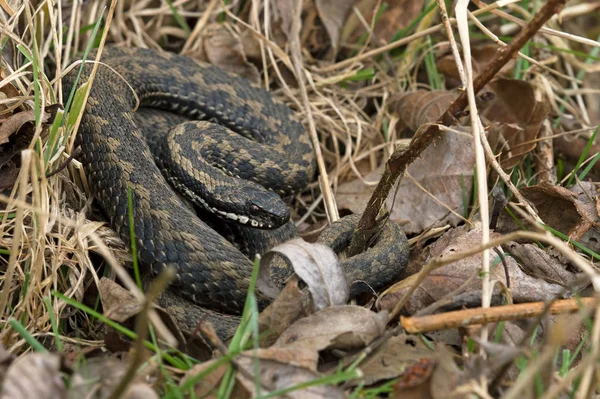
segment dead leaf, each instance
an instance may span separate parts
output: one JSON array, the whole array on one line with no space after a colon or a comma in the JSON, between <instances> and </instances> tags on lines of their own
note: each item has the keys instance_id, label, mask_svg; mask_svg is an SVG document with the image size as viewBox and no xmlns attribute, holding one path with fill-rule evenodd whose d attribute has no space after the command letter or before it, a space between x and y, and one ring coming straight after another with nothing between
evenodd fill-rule
<instances>
[{"instance_id":1,"label":"dead leaf","mask_svg":"<svg viewBox=\"0 0 600 399\"><path fill-rule=\"evenodd\" d=\"M272 270L268 266L276 253L283 255L290 261L296 275L306 283L312 299L314 309L319 310L331 306L344 304L348 301L349 292L343 269L337 256L330 247L317 243L308 243L299 237L276 246L263 255L257 285L260 291L271 297L276 297L279 292L279 288L271 279Z\"/></svg>"},{"instance_id":2,"label":"dead leaf","mask_svg":"<svg viewBox=\"0 0 600 399\"><path fill-rule=\"evenodd\" d=\"M478 254L439 268L429 274L412 295L405 306L405 310L408 314L412 314L440 299L460 286L480 271L482 263L482 254ZM515 303L525 302L542 301L557 297L563 294L563 289L560 285L548 283L542 280L531 277L524 273L512 257L505 256L511 287L511 293ZM481 244L481 231L478 227L459 235L455 235L450 243L442 242L445 247L432 249L433 253L438 253L440 258L456 254ZM414 275L389 288L379 298L377 308L391 310L418 277ZM496 254L492 252L491 257L491 278L498 281L506 287L506 275L503 265ZM480 277L475 277L464 289L468 291L481 289L481 281ZM498 237L499 233L492 233L490 239ZM437 241L432 247L438 246Z\"/></svg>"},{"instance_id":3,"label":"dead leaf","mask_svg":"<svg viewBox=\"0 0 600 399\"><path fill-rule=\"evenodd\" d=\"M340 33L353 7L355 0L315 0L316 7L320 17L331 40L331 44L335 53L337 51L339 43Z\"/></svg>"},{"instance_id":4,"label":"dead leaf","mask_svg":"<svg viewBox=\"0 0 600 399\"><path fill-rule=\"evenodd\" d=\"M442 344L437 344L436 351L438 363L432 375L430 389L431 397L435 399L444 399L452 396L451 395L456 388L464 379L461 374L461 371L456 364L449 348Z\"/></svg>"},{"instance_id":5,"label":"dead leaf","mask_svg":"<svg viewBox=\"0 0 600 399\"><path fill-rule=\"evenodd\" d=\"M566 286L573 286L580 275L572 273L566 269L569 265L562 260L545 250L536 245L527 243L523 244L515 242L508 242L503 247L514 257L519 261L519 263L528 274L544 279L549 282L557 282ZM585 288L581 285L580 289ZM588 283L584 283L586 287Z\"/></svg>"},{"instance_id":6,"label":"dead leaf","mask_svg":"<svg viewBox=\"0 0 600 399\"><path fill-rule=\"evenodd\" d=\"M407 369L409 369L413 366L428 361L435 363L434 358L434 353L427 347L423 343L419 337L402 334L389 339L378 349L376 353L360 364L360 369L364 375L359 379L354 380L349 384L353 386L360 384L368 386L383 380L391 379L405 374Z\"/></svg>"},{"instance_id":7,"label":"dead leaf","mask_svg":"<svg viewBox=\"0 0 600 399\"><path fill-rule=\"evenodd\" d=\"M14 114L1 121L0 128L0 145L3 144L8 143L10 136L15 133L26 123L30 122L34 122L36 118L35 110L26 110ZM42 112L41 120L44 123L48 121L51 115L50 113L46 112Z\"/></svg>"},{"instance_id":8,"label":"dead leaf","mask_svg":"<svg viewBox=\"0 0 600 399\"><path fill-rule=\"evenodd\" d=\"M244 47L240 38L236 36L223 24L218 23L209 24L203 31L202 44L199 50L193 53L189 52L186 55L199 60L207 62L229 72L246 78L253 82L260 82L260 74L256 66L249 62L244 51Z\"/></svg>"},{"instance_id":9,"label":"dead leaf","mask_svg":"<svg viewBox=\"0 0 600 399\"><path fill-rule=\"evenodd\" d=\"M15 163L9 160L4 165L0 165L0 190L5 190L3 189L11 188L15 183L19 173L19 169Z\"/></svg>"},{"instance_id":10,"label":"dead leaf","mask_svg":"<svg viewBox=\"0 0 600 399\"><path fill-rule=\"evenodd\" d=\"M117 386L125 374L128 367L127 361L114 357L102 356L104 357L95 357L87 359L83 362L76 363L76 373L72 379L69 391L70 397L88 397L93 392L96 398L108 398ZM122 397L128 399L146 398L151 399L158 398L157 394L145 381L152 368L150 367L141 372L129 385Z\"/></svg>"},{"instance_id":11,"label":"dead leaf","mask_svg":"<svg viewBox=\"0 0 600 399\"><path fill-rule=\"evenodd\" d=\"M476 76L486 69L489 64L493 59L500 48L497 44L491 43L485 43L485 44L472 47L471 59L474 76ZM455 60L453 54L449 53L444 56L439 58L436 64L438 71L458 83L451 84L452 87L460 85L460 77L457 70ZM513 58L502 67L497 76L502 76L509 77L515 64L515 60Z\"/></svg>"},{"instance_id":12,"label":"dead leaf","mask_svg":"<svg viewBox=\"0 0 600 399\"><path fill-rule=\"evenodd\" d=\"M384 45L390 42L398 32L406 27L419 16L423 9L424 1L420 0L387 0L382 8L385 10L379 16L373 29L373 36L372 40L379 45ZM348 19L343 29L342 40L349 43L357 43L359 39L366 31L364 26L356 15L353 12ZM365 20L371 23L376 12L381 11L376 9L378 2L375 0L357 0L355 6Z\"/></svg>"},{"instance_id":13,"label":"dead leaf","mask_svg":"<svg viewBox=\"0 0 600 399\"><path fill-rule=\"evenodd\" d=\"M402 225L407 234L417 234L435 225L448 223L455 226L463 219L457 215L464 215L465 201L470 201L473 182L475 159L471 135L466 133L447 132L424 151L421 157L409 165L406 176L402 180L395 196L395 203L393 194L388 197L386 204L391 213L390 218ZM340 209L348 209L355 213L361 213L365 208L373 192L373 187L365 184L359 179L340 185L336 193L336 200ZM382 167L363 178L371 182L377 181L381 175Z\"/></svg>"},{"instance_id":14,"label":"dead leaf","mask_svg":"<svg viewBox=\"0 0 600 399\"><path fill-rule=\"evenodd\" d=\"M282 332L290 326L296 320L307 315L310 309L311 304L306 291L301 290L298 285L299 282L297 276L293 276L287 283L285 287L273 302L263 311L259 314L259 329L261 332L261 337L264 332L268 333L267 341L261 339L261 346L267 346L272 344Z\"/></svg>"},{"instance_id":15,"label":"dead leaf","mask_svg":"<svg viewBox=\"0 0 600 399\"><path fill-rule=\"evenodd\" d=\"M8 369L0 393L2 398L20 399L35 398L43 399L45 398L52 399L66 396L66 389L64 381L65 376L62 372L62 363L61 358L58 354L44 353L32 353L15 360Z\"/></svg>"},{"instance_id":16,"label":"dead leaf","mask_svg":"<svg viewBox=\"0 0 600 399\"><path fill-rule=\"evenodd\" d=\"M304 349L319 351L327 349L351 349L362 348L384 332L387 321L387 312L376 313L364 308L356 306L338 306L327 308L307 317L297 321L284 331L274 345L276 347L282 347L297 346Z\"/></svg>"},{"instance_id":17,"label":"dead leaf","mask_svg":"<svg viewBox=\"0 0 600 399\"><path fill-rule=\"evenodd\" d=\"M528 82L520 80L504 78L498 78L488 84L489 89L494 93L495 97L481 112L482 116L492 123L488 133L490 144L496 153L501 153L500 160L502 167L506 170L510 170L519 163L528 153L534 149L537 143L535 142L542 123L547 116L550 108L546 101L537 101L535 96L534 87Z\"/></svg>"},{"instance_id":18,"label":"dead leaf","mask_svg":"<svg viewBox=\"0 0 600 399\"><path fill-rule=\"evenodd\" d=\"M254 378L250 380L246 376L254 376L257 365L260 371L260 380L263 390L272 391L292 387L319 377L316 371L316 367L318 360L318 354L314 351L296 347L290 348L273 347L266 349L259 348L247 351L235 359L236 366L244 368L246 373L237 372L236 377L237 381L231 398L249 398L258 395ZM228 366L224 365L218 368L200 380L194 387L196 397L216 397L216 390ZM286 394L287 397L298 398L344 397L342 391L332 386L321 385L293 391ZM182 385L188 379L197 375L213 365L216 359L191 368L182 381Z\"/></svg>"},{"instance_id":19,"label":"dead leaf","mask_svg":"<svg viewBox=\"0 0 600 399\"><path fill-rule=\"evenodd\" d=\"M434 370L438 362L431 358L424 358L407 367L394 385L394 390L391 396L392 398L403 399L428 399L432 398L430 391L430 385L429 381Z\"/></svg>"},{"instance_id":20,"label":"dead leaf","mask_svg":"<svg viewBox=\"0 0 600 399\"><path fill-rule=\"evenodd\" d=\"M110 319L119 322L123 322L140 312L143 305L132 293L113 281L105 277L101 278L98 288L104 311L104 315Z\"/></svg>"},{"instance_id":21,"label":"dead leaf","mask_svg":"<svg viewBox=\"0 0 600 399\"><path fill-rule=\"evenodd\" d=\"M458 93L451 91L435 91L417 90L417 91L406 93L401 93L393 96L390 100L389 106L391 111L396 114L404 125L413 132L418 130L423 125L427 123L434 123L440 118L454 100L458 97Z\"/></svg>"},{"instance_id":22,"label":"dead leaf","mask_svg":"<svg viewBox=\"0 0 600 399\"><path fill-rule=\"evenodd\" d=\"M584 243L590 249L596 252L600 252L600 218L596 209L598 199L598 195L594 188L600 185L592 183L590 187L585 191L583 182L578 183L579 188L569 189L545 182L538 185L522 188L521 192L528 201L533 204L544 223L556 230L568 236L573 240ZM498 229L503 232L513 231L521 229L507 213L503 212L499 218ZM527 222L522 222L527 226Z\"/></svg>"}]
</instances>

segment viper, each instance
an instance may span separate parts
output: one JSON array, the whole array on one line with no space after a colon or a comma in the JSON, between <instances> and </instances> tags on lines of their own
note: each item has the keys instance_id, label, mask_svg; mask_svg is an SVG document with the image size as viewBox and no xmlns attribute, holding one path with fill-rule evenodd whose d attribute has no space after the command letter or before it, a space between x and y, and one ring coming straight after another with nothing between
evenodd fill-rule
<instances>
[{"instance_id":1,"label":"viper","mask_svg":"<svg viewBox=\"0 0 600 399\"><path fill-rule=\"evenodd\" d=\"M97 70L76 138L89 188L108 218L110 223L127 245L134 236L139 260L147 276L155 276L168 266L176 269L176 280L171 285L165 302L179 306L184 324L193 326L197 308L237 315L242 309L249 285L252 266L249 256L296 235L289 209L283 199L297 193L306 187L315 174L315 161L309 137L291 109L268 92L245 79L183 56L154 50L106 47ZM408 247L405 235L396 224L389 222L375 245L364 253L343 262L348 282L362 281L376 290L398 277L407 262ZM354 216L332 224L321 236L320 241L339 251L349 243L358 218ZM217 216L235 224L230 230L240 230L243 236L229 241L200 218L190 203L198 208L212 220ZM93 65L85 63L79 75L76 69L63 78L63 90L68 94L75 85L89 79ZM130 232L128 192L132 198L133 236ZM268 302L264 297L258 296L261 303Z\"/></svg>"}]
</instances>

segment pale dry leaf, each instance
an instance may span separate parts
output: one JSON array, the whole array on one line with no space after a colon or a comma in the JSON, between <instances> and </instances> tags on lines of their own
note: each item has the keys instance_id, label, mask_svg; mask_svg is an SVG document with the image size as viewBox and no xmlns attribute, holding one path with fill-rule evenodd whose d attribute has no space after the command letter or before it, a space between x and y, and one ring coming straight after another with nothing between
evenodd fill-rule
<instances>
[{"instance_id":1,"label":"pale dry leaf","mask_svg":"<svg viewBox=\"0 0 600 399\"><path fill-rule=\"evenodd\" d=\"M368 386L380 381L395 378L403 374L406 368L418 363L424 359L428 359L433 360L435 354L418 337L401 334L403 335L393 336L380 347L375 354L371 356L364 362L360 364L360 368L363 374L361 378L348 383L353 386L363 384Z\"/></svg>"},{"instance_id":2,"label":"pale dry leaf","mask_svg":"<svg viewBox=\"0 0 600 399\"><path fill-rule=\"evenodd\" d=\"M249 62L244 51L244 47L240 38L232 34L223 24L215 23L209 25L204 29L202 37L202 45L199 52L187 55L200 60L205 61L224 70L246 78L255 83L260 82L260 74L256 66Z\"/></svg>"},{"instance_id":3,"label":"pale dry leaf","mask_svg":"<svg viewBox=\"0 0 600 399\"><path fill-rule=\"evenodd\" d=\"M351 349L362 348L384 332L387 321L387 312L376 313L364 308L356 306L338 306L327 308L297 321L284 331L273 346L280 347L287 347L292 346L317 351L328 349Z\"/></svg>"},{"instance_id":4,"label":"pale dry leaf","mask_svg":"<svg viewBox=\"0 0 600 399\"><path fill-rule=\"evenodd\" d=\"M115 282L105 277L101 278L98 288L105 316L112 320L119 322L123 322L140 312L143 305L138 298L130 292Z\"/></svg>"},{"instance_id":5,"label":"pale dry leaf","mask_svg":"<svg viewBox=\"0 0 600 399\"><path fill-rule=\"evenodd\" d=\"M294 14L294 0L274 0L274 6L275 6L273 10L274 14L274 19L281 20L281 30L286 36L289 40L290 34L290 30L291 26L292 18Z\"/></svg>"},{"instance_id":6,"label":"pale dry leaf","mask_svg":"<svg viewBox=\"0 0 600 399\"><path fill-rule=\"evenodd\" d=\"M567 270L568 264L561 259L534 244L526 243L509 242L502 246L508 252L519 261L519 263L527 273L546 280L550 282L558 282L564 285L573 287L573 285L581 275L573 273ZM585 288L581 286L578 288Z\"/></svg>"},{"instance_id":7,"label":"pale dry leaf","mask_svg":"<svg viewBox=\"0 0 600 399\"><path fill-rule=\"evenodd\" d=\"M94 393L94 397L100 399L109 398L125 374L128 366L127 361L118 358L114 357L99 357L89 358L84 362L76 363L76 373L72 379L68 397L75 398L89 397L90 393ZM144 381L147 376L150 369L147 368L136 377L128 386L122 397L124 399L131 399L144 398L153 399L158 398L157 393L147 384Z\"/></svg>"},{"instance_id":8,"label":"pale dry leaf","mask_svg":"<svg viewBox=\"0 0 600 399\"><path fill-rule=\"evenodd\" d=\"M297 238L276 246L262 256L257 286L260 291L271 297L276 297L279 292L279 288L272 280L270 275L271 271L269 265L276 254L281 254L289 260L296 274L307 286L312 298L314 309L319 310L331 306L344 304L348 301L349 292L343 269L337 256L331 248L322 244L305 242L302 238Z\"/></svg>"},{"instance_id":9,"label":"pale dry leaf","mask_svg":"<svg viewBox=\"0 0 600 399\"><path fill-rule=\"evenodd\" d=\"M339 43L340 34L356 0L315 0L316 7L319 15L331 40L331 44L334 51L337 51Z\"/></svg>"},{"instance_id":10,"label":"pale dry leaf","mask_svg":"<svg viewBox=\"0 0 600 399\"><path fill-rule=\"evenodd\" d=\"M66 397L66 389L64 381L64 376L61 370L62 361L60 356L56 354L46 353L33 353L24 356L14 361L8 369L3 383L1 389L1 398L21 399L36 398L42 399L46 398L50 399Z\"/></svg>"},{"instance_id":11,"label":"pale dry leaf","mask_svg":"<svg viewBox=\"0 0 600 399\"><path fill-rule=\"evenodd\" d=\"M444 266L432 272L423 280L405 305L405 310L408 314L412 314L440 299L463 284L470 278L481 270L482 260L481 253ZM564 295L562 286L548 283L543 280L532 277L524 273L512 257L504 256L510 278L511 292L513 298L516 303L542 301ZM441 241L446 246L439 253L440 258L458 254L481 244L481 230L479 226L460 235L454 236L452 241L448 243ZM391 310L397 302L414 283L418 276L414 275L396 284L381 294L378 300L378 308ZM506 275L503 265L498 258L498 254L491 253L492 260L491 277L493 281L497 281L506 287ZM466 291L481 290L482 278L474 278L464 289ZM490 236L491 240L500 236L497 232Z\"/></svg>"},{"instance_id":12,"label":"pale dry leaf","mask_svg":"<svg viewBox=\"0 0 600 399\"><path fill-rule=\"evenodd\" d=\"M451 211L464 216L465 201L470 202L473 183L475 160L471 134L447 131L432 145L425 149L422 156L409 165L406 176L402 180L394 200L394 194L390 195L386 202L392 220L401 223L406 234L417 234L437 224L446 224L457 225L462 219ZM373 187L367 185L358 179L340 185L336 193L336 200L340 209L348 209L355 213L363 212L373 192ZM376 181L380 178L383 167L364 177L365 181Z\"/></svg>"},{"instance_id":13,"label":"pale dry leaf","mask_svg":"<svg viewBox=\"0 0 600 399\"><path fill-rule=\"evenodd\" d=\"M318 361L318 352L297 347L291 348L272 347L266 349L260 348L244 352L236 358L236 366L245 368L246 373L237 373L237 381L231 398L249 398L257 395L255 379L249 380L244 375L254 375L257 364L260 371L260 381L263 387L275 390L291 387L318 377L316 369ZM223 365L204 377L193 387L197 397L206 397L215 398L222 378L227 369L227 365ZM294 391L288 394L295 398L314 397L330 397L329 393L337 397L337 388L325 387L320 388ZM187 372L181 383L203 372L214 364L219 359L215 359L195 366ZM318 394L327 394L324 396L313 396Z\"/></svg>"},{"instance_id":14,"label":"pale dry leaf","mask_svg":"<svg viewBox=\"0 0 600 399\"><path fill-rule=\"evenodd\" d=\"M316 379L321 375L307 369L289 364L269 359L260 358L260 379L263 384L274 391L298 386ZM284 397L296 399L310 399L337 398L342 399L347 397L343 390L332 385L318 384L301 389L293 390L286 393ZM238 380L245 386L247 390L255 390L255 382L246 378L247 377L238 374ZM253 360L249 358L240 358L239 363L249 371L253 370Z\"/></svg>"}]
</instances>

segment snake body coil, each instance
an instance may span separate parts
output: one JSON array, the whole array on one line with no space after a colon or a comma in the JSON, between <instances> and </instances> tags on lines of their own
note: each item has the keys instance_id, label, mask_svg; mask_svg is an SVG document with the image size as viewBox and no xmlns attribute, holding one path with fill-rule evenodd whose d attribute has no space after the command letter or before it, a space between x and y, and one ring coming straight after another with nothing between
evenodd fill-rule
<instances>
[{"instance_id":1,"label":"snake body coil","mask_svg":"<svg viewBox=\"0 0 600 399\"><path fill-rule=\"evenodd\" d=\"M272 205L275 224L282 224L288 216L273 199L259 190L257 200L239 199L256 197L255 186L239 188L238 177L263 185L282 195L290 195L305 187L314 174L314 160L309 138L288 107L278 102L266 91L252 85L245 79L231 75L215 67L199 64L185 57L151 50L115 48L105 49L102 61L111 66L99 65L77 138L82 151L80 157L92 192L110 219L111 224L125 241L129 244L128 187L133 195L133 221L139 260L155 275L169 265L177 270L177 281L172 285L178 294L197 305L229 313L238 313L243 307L252 268L251 261L230 243L200 220L174 192L166 179L186 191L190 188L186 178L201 177L200 189L215 197L210 201L234 202L251 216L242 216L233 211L213 209L227 218L250 223L253 211L259 219L272 211L262 209ZM373 261L351 266L349 274L377 287L385 283L380 278L396 277L406 263L408 249L404 235L396 226L386 239L389 253L383 252L382 257L395 262L390 265L376 261L380 271L369 277ZM237 138L219 127L199 125L210 133L201 143L182 134L198 125L185 124L172 131L170 144L163 144L159 137L163 132L152 134L152 107L174 112L190 118L210 121L238 133ZM165 163L173 157L170 168L181 168L184 177L163 176L156 163ZM188 164L190 158L200 159L208 168L193 172ZM140 125L147 118L134 116L138 106L150 108L139 115L148 115L145 138ZM63 79L66 93L73 87L76 73L72 72ZM88 79L92 66L85 65L81 81ZM338 234L329 233L332 242L341 242ZM199 203L210 210L213 206L200 199ZM172 150L178 150L180 155L170 155Z\"/></svg>"}]
</instances>

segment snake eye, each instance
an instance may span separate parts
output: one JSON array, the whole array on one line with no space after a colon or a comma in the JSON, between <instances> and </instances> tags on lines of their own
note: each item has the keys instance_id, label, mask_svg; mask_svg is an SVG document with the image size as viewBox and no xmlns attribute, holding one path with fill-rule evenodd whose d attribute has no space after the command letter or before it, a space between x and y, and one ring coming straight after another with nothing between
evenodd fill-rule
<instances>
[{"instance_id":1,"label":"snake eye","mask_svg":"<svg viewBox=\"0 0 600 399\"><path fill-rule=\"evenodd\" d=\"M250 206L250 210L254 212L260 211L258 210L260 209L257 205L253 204L251 205Z\"/></svg>"}]
</instances>

